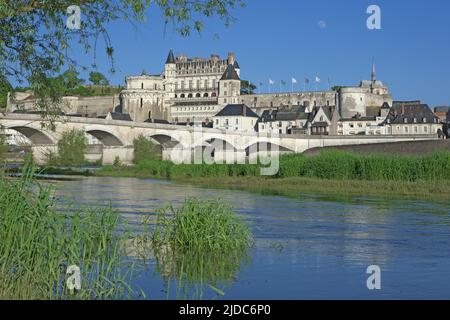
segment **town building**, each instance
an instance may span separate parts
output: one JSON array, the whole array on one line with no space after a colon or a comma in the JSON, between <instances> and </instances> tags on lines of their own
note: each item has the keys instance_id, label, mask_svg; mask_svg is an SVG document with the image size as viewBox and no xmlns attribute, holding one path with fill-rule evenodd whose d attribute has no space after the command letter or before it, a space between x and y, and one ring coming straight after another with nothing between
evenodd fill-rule
<instances>
[{"instance_id":1,"label":"town building","mask_svg":"<svg viewBox=\"0 0 450 320\"><path fill-rule=\"evenodd\" d=\"M213 127L216 129L221 129L230 131L255 132L255 128L256 128L259 117L251 108L244 104L229 104L223 108L220 112L213 117Z\"/></svg>"},{"instance_id":2,"label":"town building","mask_svg":"<svg viewBox=\"0 0 450 320\"><path fill-rule=\"evenodd\" d=\"M437 106L439 107L435 107L434 110L435 115L438 117L442 124L447 122L447 116L450 111L450 106Z\"/></svg>"},{"instance_id":3,"label":"town building","mask_svg":"<svg viewBox=\"0 0 450 320\"><path fill-rule=\"evenodd\" d=\"M386 126L387 135L434 135L439 134L439 130L442 130L442 125L439 119L426 104L423 104L419 101L399 101L393 103L393 105L383 124Z\"/></svg>"}]
</instances>

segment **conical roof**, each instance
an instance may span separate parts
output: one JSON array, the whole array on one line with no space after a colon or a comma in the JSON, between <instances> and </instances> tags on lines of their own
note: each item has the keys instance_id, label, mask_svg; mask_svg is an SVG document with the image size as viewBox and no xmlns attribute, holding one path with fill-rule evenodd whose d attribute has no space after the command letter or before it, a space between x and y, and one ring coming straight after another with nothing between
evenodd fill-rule
<instances>
[{"instance_id":1,"label":"conical roof","mask_svg":"<svg viewBox=\"0 0 450 320\"><path fill-rule=\"evenodd\" d=\"M229 64L222 77L221 80L240 80L240 78L237 72L236 71L235 67L233 65Z\"/></svg>"},{"instance_id":2,"label":"conical roof","mask_svg":"<svg viewBox=\"0 0 450 320\"><path fill-rule=\"evenodd\" d=\"M175 64L176 62L173 52L173 50L171 49L168 55L166 62L166 64Z\"/></svg>"}]
</instances>

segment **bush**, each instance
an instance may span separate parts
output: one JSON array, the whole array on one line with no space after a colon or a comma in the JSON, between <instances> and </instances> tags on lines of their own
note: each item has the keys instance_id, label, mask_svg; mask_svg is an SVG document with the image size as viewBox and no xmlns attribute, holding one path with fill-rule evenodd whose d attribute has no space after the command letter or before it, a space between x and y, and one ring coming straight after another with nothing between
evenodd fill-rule
<instances>
[{"instance_id":1,"label":"bush","mask_svg":"<svg viewBox=\"0 0 450 320\"><path fill-rule=\"evenodd\" d=\"M134 139L133 143L134 147L134 163L138 165L141 161L150 160L161 160L161 156L156 145L151 141L145 138L144 136L140 135L138 138Z\"/></svg>"},{"instance_id":2,"label":"bush","mask_svg":"<svg viewBox=\"0 0 450 320\"><path fill-rule=\"evenodd\" d=\"M73 129L63 133L62 138L58 142L58 155L49 155L49 165L75 166L82 165L86 163L85 154L87 145L86 138L84 132L80 130Z\"/></svg>"}]
</instances>

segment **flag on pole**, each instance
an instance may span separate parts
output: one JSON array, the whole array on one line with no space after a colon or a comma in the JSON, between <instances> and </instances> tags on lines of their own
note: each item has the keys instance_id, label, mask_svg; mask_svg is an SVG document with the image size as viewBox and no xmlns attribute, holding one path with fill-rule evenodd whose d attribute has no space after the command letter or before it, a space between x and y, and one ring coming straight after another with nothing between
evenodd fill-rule
<instances>
[{"instance_id":1,"label":"flag on pole","mask_svg":"<svg viewBox=\"0 0 450 320\"><path fill-rule=\"evenodd\" d=\"M287 84L286 83L284 80L281 80L281 83L283 86Z\"/></svg>"},{"instance_id":2,"label":"flag on pole","mask_svg":"<svg viewBox=\"0 0 450 320\"><path fill-rule=\"evenodd\" d=\"M305 83L308 84L310 83L308 82L310 82L308 78L305 78Z\"/></svg>"},{"instance_id":3,"label":"flag on pole","mask_svg":"<svg viewBox=\"0 0 450 320\"><path fill-rule=\"evenodd\" d=\"M321 82L321 80L319 76L316 76L315 79L316 82L319 83Z\"/></svg>"},{"instance_id":4,"label":"flag on pole","mask_svg":"<svg viewBox=\"0 0 450 320\"><path fill-rule=\"evenodd\" d=\"M297 84L297 80L294 78L292 78L292 84Z\"/></svg>"},{"instance_id":5,"label":"flag on pole","mask_svg":"<svg viewBox=\"0 0 450 320\"><path fill-rule=\"evenodd\" d=\"M270 85L274 85L276 83L271 79L269 79L269 83Z\"/></svg>"}]
</instances>

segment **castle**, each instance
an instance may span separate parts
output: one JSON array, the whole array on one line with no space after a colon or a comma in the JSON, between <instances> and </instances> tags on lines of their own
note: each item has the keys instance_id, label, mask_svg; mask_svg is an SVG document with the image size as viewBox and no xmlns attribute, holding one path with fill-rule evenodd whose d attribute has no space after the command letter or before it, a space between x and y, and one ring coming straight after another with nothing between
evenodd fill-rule
<instances>
[{"instance_id":1,"label":"castle","mask_svg":"<svg viewBox=\"0 0 450 320\"><path fill-rule=\"evenodd\" d=\"M227 104L244 104L250 107L260 116L266 111L294 108L300 106L304 107L307 113L312 113L315 107L327 107L334 120L331 131L337 132L337 121L341 119L349 119L353 117L378 117L384 104L392 105L393 100L389 92L389 88L376 78L375 65L373 65L371 80L363 80L358 86L342 87L335 90L321 91L241 95L241 69L233 53L229 53L226 59L222 59L217 55L213 54L210 58L190 58L185 55L175 56L172 50L170 50L162 73L158 75L150 75L144 72L139 76L131 76L126 78L126 89L120 94L122 112L129 114L132 120L140 122L165 120L171 123L210 123L213 117L221 111Z\"/></svg>"},{"instance_id":2,"label":"castle","mask_svg":"<svg viewBox=\"0 0 450 320\"><path fill-rule=\"evenodd\" d=\"M144 72L139 76L126 77L126 88L121 94L122 113L129 113L134 121L142 122L148 119L165 120L178 123L203 122L209 122L225 105L238 102L241 88L240 73L240 68L232 53L228 54L227 59L222 59L217 55L211 55L210 59L192 58L180 54L176 59L171 49L165 63L163 73L159 75L149 75Z\"/></svg>"}]
</instances>

